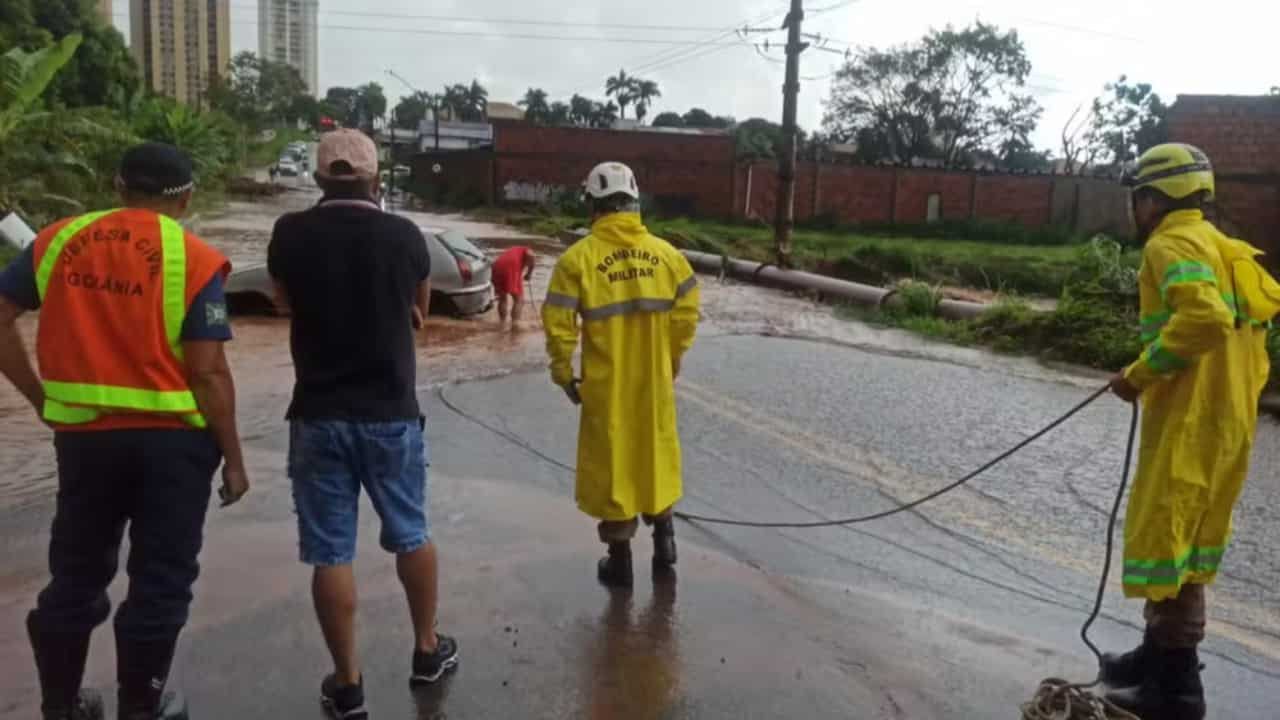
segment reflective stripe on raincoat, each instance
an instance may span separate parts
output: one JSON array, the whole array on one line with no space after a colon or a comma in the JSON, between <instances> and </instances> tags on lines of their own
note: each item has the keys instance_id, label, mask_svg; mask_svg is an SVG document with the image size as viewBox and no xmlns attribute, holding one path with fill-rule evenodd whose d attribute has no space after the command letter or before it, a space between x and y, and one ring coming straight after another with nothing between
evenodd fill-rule
<instances>
[{"instance_id":1,"label":"reflective stripe on raincoat","mask_svg":"<svg viewBox=\"0 0 1280 720\"><path fill-rule=\"evenodd\" d=\"M1273 300L1280 299L1280 288L1253 259L1261 253L1245 243L1225 237L1196 210L1170 213L1147 241L1140 276L1142 329L1146 350L1124 373L1132 384L1143 390L1142 436L1137 473L1126 516L1123 581L1126 596L1159 601L1175 597L1184 583L1209 584L1214 581L1230 537L1232 512L1246 479L1257 418L1257 404L1270 370L1265 345L1266 327L1276 310Z\"/></svg>"},{"instance_id":2,"label":"reflective stripe on raincoat","mask_svg":"<svg viewBox=\"0 0 1280 720\"><path fill-rule=\"evenodd\" d=\"M674 505L682 496L680 447L677 429L673 368L693 344L698 320L699 294L696 277L688 261L670 244L649 234L637 213L612 213L595 222L591 234L571 247L556 264L543 313L552 380L563 387L574 381L572 358L581 335L583 339L581 401L576 497L581 511L601 520L629 520L640 514L659 514Z\"/></svg>"}]
</instances>

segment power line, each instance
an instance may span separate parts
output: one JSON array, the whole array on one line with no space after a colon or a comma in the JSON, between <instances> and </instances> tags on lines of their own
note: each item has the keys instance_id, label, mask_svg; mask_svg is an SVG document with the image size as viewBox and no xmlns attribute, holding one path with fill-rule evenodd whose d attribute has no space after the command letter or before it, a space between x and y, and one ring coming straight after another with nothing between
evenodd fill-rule
<instances>
[{"instance_id":1,"label":"power line","mask_svg":"<svg viewBox=\"0 0 1280 720\"><path fill-rule=\"evenodd\" d=\"M320 24L318 29L381 34L414 35L519 40L570 42L601 42L621 44L652 45L687 48L702 47L710 45L720 47L738 47L738 42L709 42L696 40L671 40L648 38L584 35L551 35L520 33L464 31L338 25ZM257 21L231 21L233 25L258 26Z\"/></svg>"},{"instance_id":2,"label":"power line","mask_svg":"<svg viewBox=\"0 0 1280 720\"><path fill-rule=\"evenodd\" d=\"M419 20L473 24L512 25L526 26L645 30L687 32L705 32L722 30L717 26L704 26L648 24L604 23L541 20L516 18L504 18L377 12L359 11L321 10L320 15L406 20ZM232 5L234 9L257 10L257 6L247 5Z\"/></svg>"},{"instance_id":3,"label":"power line","mask_svg":"<svg viewBox=\"0 0 1280 720\"><path fill-rule=\"evenodd\" d=\"M688 52L687 57L679 58L675 57L687 51L668 52L659 53L639 62L638 67L633 67L632 72L654 71L654 70L669 67L677 61L685 61L700 57L710 53ZM782 13L776 8L753 18L744 19L739 26L725 28L717 34L704 40L704 44L709 45L715 43L739 33L739 27L747 27L771 18L776 17Z\"/></svg>"}]
</instances>

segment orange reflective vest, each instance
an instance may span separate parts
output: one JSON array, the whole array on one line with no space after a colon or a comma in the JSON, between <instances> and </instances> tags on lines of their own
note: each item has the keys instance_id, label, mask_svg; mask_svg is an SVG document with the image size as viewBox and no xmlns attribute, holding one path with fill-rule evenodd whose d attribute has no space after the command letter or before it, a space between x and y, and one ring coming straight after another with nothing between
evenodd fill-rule
<instances>
[{"instance_id":1,"label":"orange reflective vest","mask_svg":"<svg viewBox=\"0 0 1280 720\"><path fill-rule=\"evenodd\" d=\"M187 311L196 296L217 273L228 273L231 265L221 254L187 232L174 220L147 210L125 209L88 214L54 226L35 239L34 266L42 313L37 338L37 355L46 398L42 417L59 425L85 425L111 413L174 415L193 427L206 427L189 386L181 346L181 333Z\"/></svg>"}]
</instances>

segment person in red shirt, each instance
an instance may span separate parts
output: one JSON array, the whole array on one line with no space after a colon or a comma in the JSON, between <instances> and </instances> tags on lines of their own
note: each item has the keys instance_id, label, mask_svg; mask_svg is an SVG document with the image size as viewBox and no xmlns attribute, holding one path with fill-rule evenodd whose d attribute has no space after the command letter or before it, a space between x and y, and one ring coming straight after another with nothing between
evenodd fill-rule
<instances>
[{"instance_id":1,"label":"person in red shirt","mask_svg":"<svg viewBox=\"0 0 1280 720\"><path fill-rule=\"evenodd\" d=\"M525 283L531 280L536 261L535 255L529 247L518 246L509 249L502 253L493 265L492 274L500 320L504 326L510 316L513 328L519 324L522 316Z\"/></svg>"}]
</instances>

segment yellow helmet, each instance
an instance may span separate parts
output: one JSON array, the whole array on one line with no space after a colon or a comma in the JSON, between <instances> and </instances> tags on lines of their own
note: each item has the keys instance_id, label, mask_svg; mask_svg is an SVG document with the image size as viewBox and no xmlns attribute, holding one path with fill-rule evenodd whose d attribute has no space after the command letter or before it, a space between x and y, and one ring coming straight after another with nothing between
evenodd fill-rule
<instances>
[{"instance_id":1,"label":"yellow helmet","mask_svg":"<svg viewBox=\"0 0 1280 720\"><path fill-rule=\"evenodd\" d=\"M1206 154L1192 145L1180 143L1166 143L1151 148L1141 155L1135 168L1126 179L1126 183L1135 190L1146 187L1154 188L1172 199L1182 199L1203 190L1211 201L1215 193L1215 181L1212 166Z\"/></svg>"}]
</instances>

